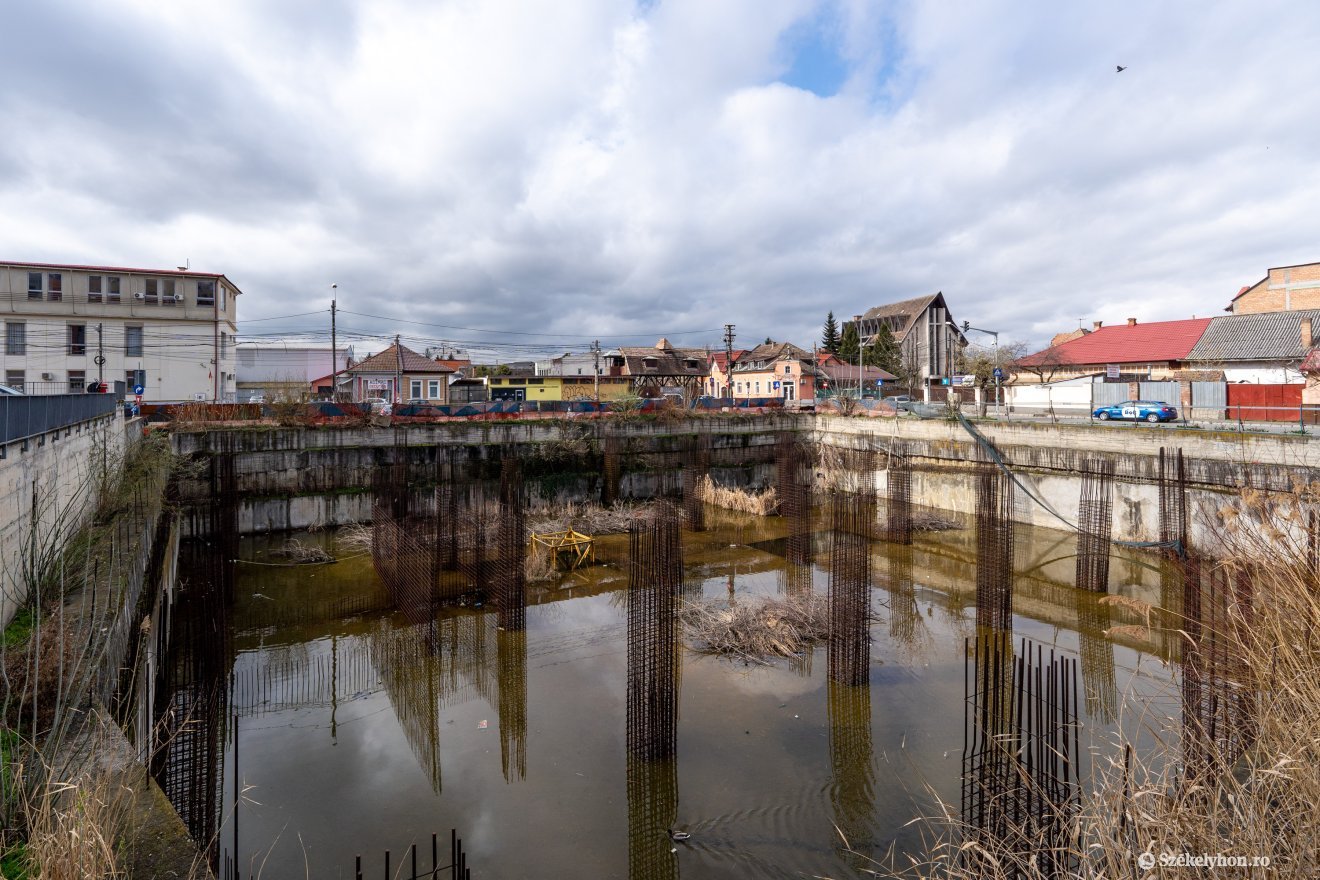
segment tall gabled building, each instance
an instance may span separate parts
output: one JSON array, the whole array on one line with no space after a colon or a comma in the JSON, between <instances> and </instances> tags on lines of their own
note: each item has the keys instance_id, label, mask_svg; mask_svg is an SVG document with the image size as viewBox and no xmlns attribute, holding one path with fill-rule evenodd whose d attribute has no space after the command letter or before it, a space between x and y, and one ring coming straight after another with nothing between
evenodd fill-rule
<instances>
[{"instance_id":1,"label":"tall gabled building","mask_svg":"<svg viewBox=\"0 0 1320 880\"><path fill-rule=\"evenodd\" d=\"M939 384L953 375L958 353L968 342L952 318L942 293L938 293L870 308L862 316L859 329L863 343L870 344L882 325L888 327L900 349L902 366L913 374L921 385ZM844 329L855 322L850 320L843 323Z\"/></svg>"}]
</instances>

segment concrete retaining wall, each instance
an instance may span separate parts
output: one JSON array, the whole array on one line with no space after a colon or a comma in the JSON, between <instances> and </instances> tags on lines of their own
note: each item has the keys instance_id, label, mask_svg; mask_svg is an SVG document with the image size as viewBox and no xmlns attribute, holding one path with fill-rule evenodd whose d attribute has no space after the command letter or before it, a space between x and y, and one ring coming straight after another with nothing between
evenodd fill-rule
<instances>
[{"instance_id":1,"label":"concrete retaining wall","mask_svg":"<svg viewBox=\"0 0 1320 880\"><path fill-rule=\"evenodd\" d=\"M0 626L7 625L17 610L28 600L21 571L32 554L57 553L67 539L96 507L95 489L99 482L95 476L120 460L131 437L140 435L140 420L126 422L117 412L0 446Z\"/></svg>"}]
</instances>

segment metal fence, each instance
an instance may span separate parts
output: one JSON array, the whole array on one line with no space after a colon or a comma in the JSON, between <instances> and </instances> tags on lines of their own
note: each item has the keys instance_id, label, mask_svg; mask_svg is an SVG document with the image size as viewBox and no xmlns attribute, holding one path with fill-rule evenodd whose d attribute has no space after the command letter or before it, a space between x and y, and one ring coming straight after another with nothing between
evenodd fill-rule
<instances>
[{"instance_id":1,"label":"metal fence","mask_svg":"<svg viewBox=\"0 0 1320 880\"><path fill-rule=\"evenodd\" d=\"M1171 404L1176 407L1180 405L1180 382L1150 382L1142 381L1140 385L1140 400L1159 401Z\"/></svg>"},{"instance_id":2,"label":"metal fence","mask_svg":"<svg viewBox=\"0 0 1320 880\"><path fill-rule=\"evenodd\" d=\"M71 394L30 396L0 395L0 443L7 443L114 413L118 404L114 396L107 394L84 394Z\"/></svg>"},{"instance_id":3,"label":"metal fence","mask_svg":"<svg viewBox=\"0 0 1320 880\"><path fill-rule=\"evenodd\" d=\"M1192 406L1198 408L1223 409L1227 404L1226 384L1222 382L1191 382Z\"/></svg>"},{"instance_id":4,"label":"metal fence","mask_svg":"<svg viewBox=\"0 0 1320 880\"><path fill-rule=\"evenodd\" d=\"M1125 382L1114 382L1110 383L1092 383L1092 399L1094 407L1106 406L1125 403L1129 401L1129 385Z\"/></svg>"}]
</instances>

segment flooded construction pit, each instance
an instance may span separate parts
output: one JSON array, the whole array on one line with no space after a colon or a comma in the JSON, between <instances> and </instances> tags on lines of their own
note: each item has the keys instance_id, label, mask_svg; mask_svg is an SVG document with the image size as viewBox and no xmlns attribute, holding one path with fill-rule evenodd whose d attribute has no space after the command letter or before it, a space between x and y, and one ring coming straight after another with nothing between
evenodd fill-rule
<instances>
[{"instance_id":1,"label":"flooded construction pit","mask_svg":"<svg viewBox=\"0 0 1320 880\"><path fill-rule=\"evenodd\" d=\"M840 566L860 564L863 611L851 633L839 633L841 614L831 609L831 635L800 655L757 662L704 654L679 613L673 654L647 649L630 630L630 563L641 546L636 535L604 535L595 544L596 564L527 585L524 629L502 628L494 601L473 596L420 614L393 601L368 550L332 531L292 536L339 558L335 564L292 565L276 553L290 535L239 540L228 608L179 602L175 628L223 621L224 632L174 657L176 685L212 694L198 731L179 737L164 759L167 791L228 876L351 878L360 854L363 877L382 877L388 850L391 876L412 877L409 846L418 844L419 874L430 868L432 834L439 834L440 864L448 864L450 828L457 830L474 877L850 877L922 850L920 818L942 812L937 800L976 822L978 793L968 777L979 766L970 721L987 670L974 670L979 559L989 551L974 522L914 534L910 545L850 535L857 558L846 561L826 510L810 516L811 547L793 563L788 521L705 507L703 531L682 531L677 601L751 605L771 597L841 594ZM1020 527L1010 530L1011 616L997 625L1013 641L999 680L1012 686L1011 666L1025 636L1049 656L1071 660L1046 708L1070 722L1040 735L1063 740L1072 782L1087 778L1093 742L1105 756L1118 725L1133 742L1179 709L1166 646L1137 631L1122 607L1075 587L1077 534ZM1114 550L1108 592L1159 604L1169 580L1154 554ZM184 594L207 574L184 567Z\"/></svg>"}]
</instances>

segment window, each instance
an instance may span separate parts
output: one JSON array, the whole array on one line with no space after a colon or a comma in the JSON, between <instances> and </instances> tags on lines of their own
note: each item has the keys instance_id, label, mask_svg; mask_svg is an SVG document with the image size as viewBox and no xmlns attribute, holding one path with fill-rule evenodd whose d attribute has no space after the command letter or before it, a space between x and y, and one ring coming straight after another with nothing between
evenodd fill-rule
<instances>
[{"instance_id":1,"label":"window","mask_svg":"<svg viewBox=\"0 0 1320 880\"><path fill-rule=\"evenodd\" d=\"M62 300L62 275L59 273L49 273L47 276L47 299L53 302Z\"/></svg>"},{"instance_id":2,"label":"window","mask_svg":"<svg viewBox=\"0 0 1320 880\"><path fill-rule=\"evenodd\" d=\"M25 380L25 370L6 370L5 375L5 384L8 386L17 390L24 390Z\"/></svg>"},{"instance_id":3,"label":"window","mask_svg":"<svg viewBox=\"0 0 1320 880\"><path fill-rule=\"evenodd\" d=\"M139 370L129 370L125 372L125 392L130 394L133 393L133 388L137 385L142 385L145 389L146 379L145 371Z\"/></svg>"},{"instance_id":4,"label":"window","mask_svg":"<svg viewBox=\"0 0 1320 880\"><path fill-rule=\"evenodd\" d=\"M139 326L126 326L124 340L125 356L134 357L139 357L143 356L143 327Z\"/></svg>"},{"instance_id":5,"label":"window","mask_svg":"<svg viewBox=\"0 0 1320 880\"><path fill-rule=\"evenodd\" d=\"M784 367L784 374L791 374L792 371L791 364L786 364Z\"/></svg>"},{"instance_id":6,"label":"window","mask_svg":"<svg viewBox=\"0 0 1320 880\"><path fill-rule=\"evenodd\" d=\"M159 301L159 291L157 279L145 279L144 284L144 298L146 303L150 305L156 305Z\"/></svg>"},{"instance_id":7,"label":"window","mask_svg":"<svg viewBox=\"0 0 1320 880\"><path fill-rule=\"evenodd\" d=\"M68 393L82 393L86 391L86 376L85 371L79 370L70 370L68 373Z\"/></svg>"},{"instance_id":8,"label":"window","mask_svg":"<svg viewBox=\"0 0 1320 880\"><path fill-rule=\"evenodd\" d=\"M755 384L755 391L758 395L760 392L760 383L758 379Z\"/></svg>"},{"instance_id":9,"label":"window","mask_svg":"<svg viewBox=\"0 0 1320 880\"><path fill-rule=\"evenodd\" d=\"M428 380L428 391L427 395L428 399L441 399L440 380Z\"/></svg>"},{"instance_id":10,"label":"window","mask_svg":"<svg viewBox=\"0 0 1320 880\"><path fill-rule=\"evenodd\" d=\"M90 275L88 279L88 303L108 302L113 303L120 303L120 278L116 276L110 276Z\"/></svg>"},{"instance_id":11,"label":"window","mask_svg":"<svg viewBox=\"0 0 1320 880\"><path fill-rule=\"evenodd\" d=\"M28 272L28 299L42 300L43 296L43 285L42 274L37 272Z\"/></svg>"},{"instance_id":12,"label":"window","mask_svg":"<svg viewBox=\"0 0 1320 880\"><path fill-rule=\"evenodd\" d=\"M73 356L82 356L86 354L86 324L70 324L68 327L68 355Z\"/></svg>"},{"instance_id":13,"label":"window","mask_svg":"<svg viewBox=\"0 0 1320 880\"><path fill-rule=\"evenodd\" d=\"M414 379L410 381L410 397L416 399L422 397L423 380Z\"/></svg>"},{"instance_id":14,"label":"window","mask_svg":"<svg viewBox=\"0 0 1320 880\"><path fill-rule=\"evenodd\" d=\"M221 284L219 291L220 295L219 310L223 312L226 308L226 299L227 289Z\"/></svg>"},{"instance_id":15,"label":"window","mask_svg":"<svg viewBox=\"0 0 1320 880\"><path fill-rule=\"evenodd\" d=\"M162 305L171 306L176 305L175 295L176 287L176 282L172 279L166 279L161 282L162 294Z\"/></svg>"},{"instance_id":16,"label":"window","mask_svg":"<svg viewBox=\"0 0 1320 880\"><path fill-rule=\"evenodd\" d=\"M197 304L200 306L213 306L215 302L215 281L211 280L202 280L197 282Z\"/></svg>"},{"instance_id":17,"label":"window","mask_svg":"<svg viewBox=\"0 0 1320 880\"><path fill-rule=\"evenodd\" d=\"M6 338L5 353L9 355L26 355L26 325L22 322L6 322Z\"/></svg>"},{"instance_id":18,"label":"window","mask_svg":"<svg viewBox=\"0 0 1320 880\"><path fill-rule=\"evenodd\" d=\"M229 338L227 332L221 330L220 337L220 357L222 360L227 357L227 350L229 342Z\"/></svg>"}]
</instances>

